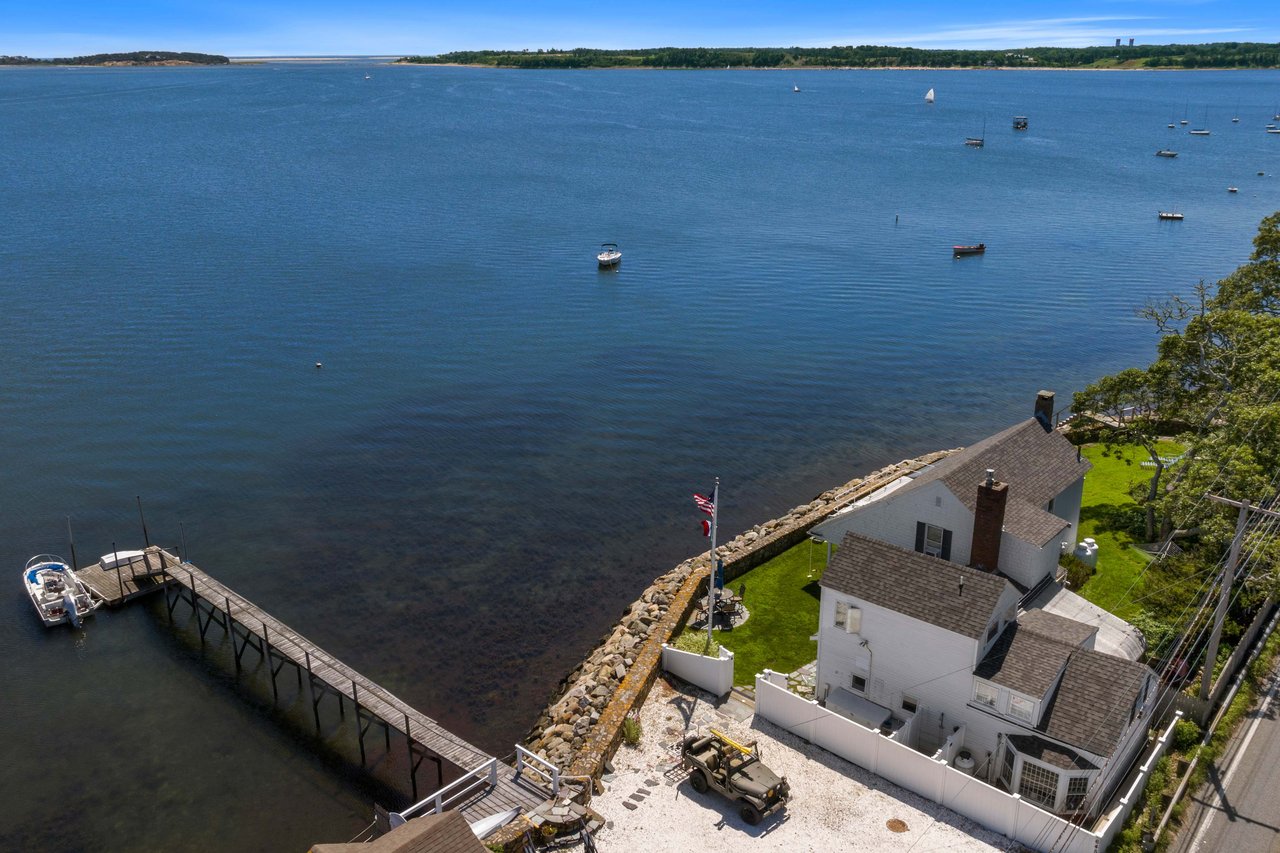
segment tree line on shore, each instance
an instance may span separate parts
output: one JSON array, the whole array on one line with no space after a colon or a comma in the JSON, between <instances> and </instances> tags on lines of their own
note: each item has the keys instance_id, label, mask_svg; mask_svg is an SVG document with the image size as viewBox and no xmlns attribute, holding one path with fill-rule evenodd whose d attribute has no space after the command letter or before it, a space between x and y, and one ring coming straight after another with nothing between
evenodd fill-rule
<instances>
[{"instance_id":1,"label":"tree line on shore","mask_svg":"<svg viewBox=\"0 0 1280 853\"><path fill-rule=\"evenodd\" d=\"M1150 650L1157 650L1182 627L1186 604L1197 596L1202 580L1216 570L1234 537L1238 511L1205 498L1209 493L1280 510L1280 215L1279 211L1262 220L1249 261L1212 286L1201 282L1188 292L1149 303L1138 312L1152 323L1158 335L1156 359L1146 367L1131 367L1096 380L1074 396L1072 408L1083 421L1096 414L1095 437L1110 446L1135 446L1145 449L1147 469L1134 471L1131 493L1139 508L1132 515L1117 512L1107 522L1139 542L1173 543L1168 556L1153 562L1146 572L1141 618L1134 621L1145 633ZM1274 523L1256 517L1242 543L1243 589L1229 612L1227 636L1229 642L1264 599L1280 597L1280 536ZM1186 449L1175 461L1161 455L1161 442L1171 438Z\"/></svg>"},{"instance_id":2,"label":"tree line on shore","mask_svg":"<svg viewBox=\"0 0 1280 853\"><path fill-rule=\"evenodd\" d=\"M424 64L453 64L525 68L602 68L607 67L720 68L833 67L856 68L928 67L935 68L1011 67L1042 68L1130 67L1149 68L1280 68L1280 44L1236 42L1191 45L1141 45L1130 47L1042 47L1002 50L926 49L884 46L837 46L817 48L656 48L625 50L604 50L588 48L510 51L460 51L431 56L402 57L401 62Z\"/></svg>"},{"instance_id":3,"label":"tree line on shore","mask_svg":"<svg viewBox=\"0 0 1280 853\"><path fill-rule=\"evenodd\" d=\"M230 60L226 56L187 52L151 51L137 51L125 53L109 53L63 58L50 58L44 59L21 56L0 56L0 65L71 65L92 66L97 65L181 63L207 65L229 64Z\"/></svg>"}]
</instances>

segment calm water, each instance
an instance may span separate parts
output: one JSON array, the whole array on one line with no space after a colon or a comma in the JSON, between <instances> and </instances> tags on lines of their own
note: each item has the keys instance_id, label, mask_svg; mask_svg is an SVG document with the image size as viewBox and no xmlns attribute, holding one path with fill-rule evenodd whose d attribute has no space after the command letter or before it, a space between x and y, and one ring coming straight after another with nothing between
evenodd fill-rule
<instances>
[{"instance_id":1,"label":"calm water","mask_svg":"<svg viewBox=\"0 0 1280 853\"><path fill-rule=\"evenodd\" d=\"M30 554L66 551L65 517L73 516L80 559L141 543L135 496L142 496L152 541L187 545L191 559L421 708L500 756L523 734L557 682L651 577L703 547L689 493L723 477L722 524L733 533L870 468L925 450L965 443L1027 415L1041 386L1068 395L1099 374L1149 359L1154 340L1132 310L1147 299L1222 276L1246 258L1259 218L1279 208L1280 139L1262 132L1280 98L1280 73L1264 72L1153 74L913 72L519 72L416 68L269 65L218 69L12 70L0 73L0 561L14 576L0 587L5 771L0 777L0 848L87 849L303 849L314 840L343 841L366 823L378 783L350 772L350 754L312 747L302 701L275 715L261 692L230 677L216 640L203 656L189 630L168 628L158 602L100 614L82 631L41 629L15 577ZM617 273L597 272L593 255L602 240L618 240L626 257ZM1186 105L1209 139L1164 128ZM951 259L952 242L988 243L984 258ZM1182 209L1185 223L1158 223L1157 209ZM962 146L985 123L985 150ZM1030 131L1011 131L1013 113L1030 115Z\"/></svg>"}]
</instances>

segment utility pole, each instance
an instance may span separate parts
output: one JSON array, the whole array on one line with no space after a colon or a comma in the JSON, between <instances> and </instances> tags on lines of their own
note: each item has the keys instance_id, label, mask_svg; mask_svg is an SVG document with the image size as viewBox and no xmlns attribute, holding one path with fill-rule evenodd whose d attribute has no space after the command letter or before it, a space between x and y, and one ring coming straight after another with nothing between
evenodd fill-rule
<instances>
[{"instance_id":1,"label":"utility pole","mask_svg":"<svg viewBox=\"0 0 1280 853\"><path fill-rule=\"evenodd\" d=\"M1215 611L1214 622L1204 665L1199 697L1203 700L1208 698L1213 676L1222 627L1224 622L1238 565L1239 555L1249 514L1253 512L1280 519L1280 513L1258 507L1253 507L1249 500L1237 501L1206 493L1205 498L1218 503L1238 507L1239 511L1236 530L1230 548L1218 604Z\"/></svg>"}]
</instances>

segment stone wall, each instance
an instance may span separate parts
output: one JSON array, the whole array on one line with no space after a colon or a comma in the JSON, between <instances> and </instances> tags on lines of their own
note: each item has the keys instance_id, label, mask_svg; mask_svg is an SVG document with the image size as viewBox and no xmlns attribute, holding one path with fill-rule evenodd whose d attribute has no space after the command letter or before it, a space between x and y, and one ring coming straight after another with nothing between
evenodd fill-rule
<instances>
[{"instance_id":1,"label":"stone wall","mask_svg":"<svg viewBox=\"0 0 1280 853\"><path fill-rule=\"evenodd\" d=\"M710 567L707 554L686 560L654 581L582 663L562 681L555 700L540 716L524 745L572 775L598 776L620 742L622 723L628 713L640 706L660 671L661 647L677 635L705 592ZM891 465L832 490L774 520L756 526L717 548L717 554L724 562L726 583L805 540L810 528L833 513L907 473L942 458L955 451L940 451Z\"/></svg>"}]
</instances>

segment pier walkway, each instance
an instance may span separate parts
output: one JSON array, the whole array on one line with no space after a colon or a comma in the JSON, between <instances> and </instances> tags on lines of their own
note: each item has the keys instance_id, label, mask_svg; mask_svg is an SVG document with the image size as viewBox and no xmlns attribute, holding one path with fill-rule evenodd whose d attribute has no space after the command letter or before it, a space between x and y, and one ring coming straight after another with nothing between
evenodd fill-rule
<instances>
[{"instance_id":1,"label":"pier walkway","mask_svg":"<svg viewBox=\"0 0 1280 853\"><path fill-rule=\"evenodd\" d=\"M117 606L149 592L165 589L167 611L171 619L179 601L190 606L196 618L202 644L211 625L217 624L232 642L237 675L241 673L244 653L251 647L270 670L273 696L278 701L277 681L285 665L294 667L300 687L304 675L318 735L321 731L320 706L326 695L335 696L343 720L349 703L357 718L362 765L365 759L365 737L372 725L381 725L388 753L393 731L405 739L413 801L418 801L417 770L424 760L434 763L436 789L429 812L457 808L470 822L516 809L526 813L554 796L540 773L522 762L523 774L451 732L194 565L161 548L152 545L144 550L142 559L112 570L101 563L79 570L78 575L110 606Z\"/></svg>"}]
</instances>

